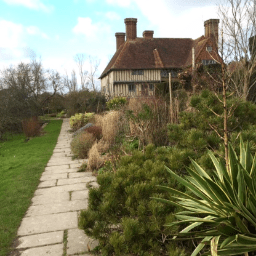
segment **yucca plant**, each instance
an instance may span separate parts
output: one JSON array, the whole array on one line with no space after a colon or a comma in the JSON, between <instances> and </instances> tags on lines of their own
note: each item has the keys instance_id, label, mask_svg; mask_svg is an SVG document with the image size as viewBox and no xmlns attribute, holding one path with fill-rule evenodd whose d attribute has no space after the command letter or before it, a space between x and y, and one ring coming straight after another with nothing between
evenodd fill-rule
<instances>
[{"instance_id":1,"label":"yucca plant","mask_svg":"<svg viewBox=\"0 0 256 256\"><path fill-rule=\"evenodd\" d=\"M231 145L229 145L229 151L228 164L226 165L220 160L217 159L211 151L209 154L216 170L211 178L195 161L192 160L193 168L187 170L190 175L182 178L166 167L168 172L193 193L184 193L169 187L163 186L159 187L170 192L170 200L167 200L158 198L157 200L181 207L186 210L176 213L177 222L170 223L169 226L185 224L189 225L177 234L176 239L200 239L202 240L191 255L192 256L198 255L200 251L202 255L253 255L256 250L256 157L251 155L248 142L245 145L241 139L240 146L240 157L237 156ZM204 247L204 252L201 251Z\"/></svg>"}]
</instances>

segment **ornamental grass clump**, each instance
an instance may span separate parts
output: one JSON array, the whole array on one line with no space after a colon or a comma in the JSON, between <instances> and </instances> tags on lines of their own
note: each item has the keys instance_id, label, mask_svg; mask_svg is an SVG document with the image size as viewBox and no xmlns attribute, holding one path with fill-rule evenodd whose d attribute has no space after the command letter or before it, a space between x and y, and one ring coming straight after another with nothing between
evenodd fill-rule
<instances>
[{"instance_id":1,"label":"ornamental grass clump","mask_svg":"<svg viewBox=\"0 0 256 256\"><path fill-rule=\"evenodd\" d=\"M103 139L111 144L115 142L116 136L118 135L119 129L119 123L120 113L117 111L109 111L104 117L102 123L102 131Z\"/></svg>"},{"instance_id":2,"label":"ornamental grass clump","mask_svg":"<svg viewBox=\"0 0 256 256\"><path fill-rule=\"evenodd\" d=\"M83 132L74 137L74 138L71 143L71 150L74 155L74 157L78 158L83 159L88 157L88 153L94 143L96 139L93 134L85 132Z\"/></svg>"},{"instance_id":3,"label":"ornamental grass clump","mask_svg":"<svg viewBox=\"0 0 256 256\"><path fill-rule=\"evenodd\" d=\"M170 175L187 188L191 193L185 193L171 187L165 186L157 186L170 193L170 200L158 198L157 201L178 207L182 207L184 211L177 212L175 215L178 221L168 224L167 227L174 227L186 224L188 226L177 234L177 238L196 239L202 240L191 255L192 256L197 255L203 251L200 255L246 255L255 255L256 249L256 157L251 155L248 142L245 145L241 139L240 146L240 156L237 156L233 148L229 145L229 159L226 166L221 160L217 160L213 153L209 151L209 155L215 167L212 177L207 174L196 162L192 160L193 168L188 169L189 176L182 177L176 174L168 168L166 168Z\"/></svg>"}]
</instances>

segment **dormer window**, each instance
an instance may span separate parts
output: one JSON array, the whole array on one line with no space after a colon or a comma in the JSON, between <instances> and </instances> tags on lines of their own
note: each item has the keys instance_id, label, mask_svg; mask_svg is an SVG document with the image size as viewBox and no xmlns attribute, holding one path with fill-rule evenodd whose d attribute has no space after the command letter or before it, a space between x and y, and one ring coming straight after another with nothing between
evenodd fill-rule
<instances>
[{"instance_id":1,"label":"dormer window","mask_svg":"<svg viewBox=\"0 0 256 256\"><path fill-rule=\"evenodd\" d=\"M144 75L144 70L132 70L132 75Z\"/></svg>"},{"instance_id":2,"label":"dormer window","mask_svg":"<svg viewBox=\"0 0 256 256\"><path fill-rule=\"evenodd\" d=\"M211 52L212 51L212 47L211 46L207 46L206 49L206 51Z\"/></svg>"}]
</instances>

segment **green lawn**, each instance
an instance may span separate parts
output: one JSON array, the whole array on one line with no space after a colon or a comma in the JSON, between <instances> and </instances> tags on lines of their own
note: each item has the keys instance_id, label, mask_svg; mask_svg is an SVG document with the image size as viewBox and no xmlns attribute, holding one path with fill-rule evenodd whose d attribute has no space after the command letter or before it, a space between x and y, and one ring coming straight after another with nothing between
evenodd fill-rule
<instances>
[{"instance_id":1,"label":"green lawn","mask_svg":"<svg viewBox=\"0 0 256 256\"><path fill-rule=\"evenodd\" d=\"M56 144L57 140L62 124L62 120L51 120L44 130L45 132L44 136L36 137L26 142L24 135L15 135L5 142L0 142L0 256L5 256L9 254L11 245L16 235L17 230L31 202L34 192L38 186L40 177L51 155Z\"/></svg>"}]
</instances>

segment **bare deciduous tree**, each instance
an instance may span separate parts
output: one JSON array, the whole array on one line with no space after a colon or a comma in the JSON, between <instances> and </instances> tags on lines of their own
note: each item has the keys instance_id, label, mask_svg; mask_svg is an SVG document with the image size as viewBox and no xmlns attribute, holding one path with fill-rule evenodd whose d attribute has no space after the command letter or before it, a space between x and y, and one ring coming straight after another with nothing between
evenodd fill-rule
<instances>
[{"instance_id":1,"label":"bare deciduous tree","mask_svg":"<svg viewBox=\"0 0 256 256\"><path fill-rule=\"evenodd\" d=\"M74 58L74 60L76 63L78 67L80 79L80 83L81 83L82 90L86 89L87 84L86 82L87 78L86 80L88 73L88 71L84 70L84 66L85 60L86 59L85 54L76 54Z\"/></svg>"},{"instance_id":2,"label":"bare deciduous tree","mask_svg":"<svg viewBox=\"0 0 256 256\"><path fill-rule=\"evenodd\" d=\"M235 91L238 96L246 100L247 100L251 90L256 84L256 78L255 74L256 70L256 57L255 53L256 45L256 0L223 0L221 5L219 7L219 14L222 24L224 35L224 55L223 53L225 63L229 63L227 70L227 75L231 89Z\"/></svg>"},{"instance_id":3,"label":"bare deciduous tree","mask_svg":"<svg viewBox=\"0 0 256 256\"><path fill-rule=\"evenodd\" d=\"M100 60L91 56L89 56L89 63L90 65L89 70L87 74L87 79L91 88L95 91L96 91L96 75L100 64Z\"/></svg>"}]
</instances>

